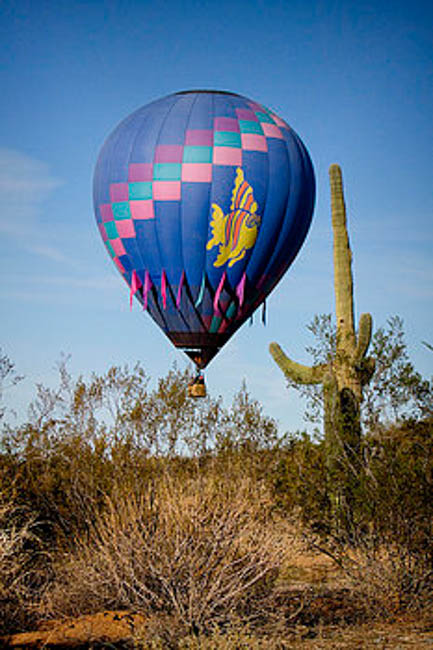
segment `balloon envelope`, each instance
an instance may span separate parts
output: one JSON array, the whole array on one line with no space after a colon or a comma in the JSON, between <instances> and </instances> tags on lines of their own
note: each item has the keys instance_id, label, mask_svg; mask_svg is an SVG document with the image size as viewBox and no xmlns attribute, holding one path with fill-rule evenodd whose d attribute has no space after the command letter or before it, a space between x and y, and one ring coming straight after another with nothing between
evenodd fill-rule
<instances>
[{"instance_id":1,"label":"balloon envelope","mask_svg":"<svg viewBox=\"0 0 433 650\"><path fill-rule=\"evenodd\" d=\"M182 348L202 369L262 302L292 263L306 236L313 212L315 192L314 174L308 153L296 133L276 114L254 101L232 93L213 91L187 91L173 94L142 107L125 119L109 136L101 150L94 175L94 206L98 227L109 254L135 296L176 347Z\"/></svg>"}]
</instances>

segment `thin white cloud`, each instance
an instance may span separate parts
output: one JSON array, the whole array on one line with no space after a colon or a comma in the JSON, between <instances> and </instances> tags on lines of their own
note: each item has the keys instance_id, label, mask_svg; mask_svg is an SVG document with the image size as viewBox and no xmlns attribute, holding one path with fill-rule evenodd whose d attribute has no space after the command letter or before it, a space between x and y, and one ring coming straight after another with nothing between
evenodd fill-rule
<instances>
[{"instance_id":1,"label":"thin white cloud","mask_svg":"<svg viewBox=\"0 0 433 650\"><path fill-rule=\"evenodd\" d=\"M37 233L37 218L41 211L43 203L55 188L63 183L52 175L47 164L16 150L0 148L0 233L19 238Z\"/></svg>"},{"instance_id":2,"label":"thin white cloud","mask_svg":"<svg viewBox=\"0 0 433 650\"><path fill-rule=\"evenodd\" d=\"M33 253L39 255L48 259L52 261L63 263L68 261L67 257L60 251L52 246L40 245L35 245L28 248Z\"/></svg>"}]
</instances>

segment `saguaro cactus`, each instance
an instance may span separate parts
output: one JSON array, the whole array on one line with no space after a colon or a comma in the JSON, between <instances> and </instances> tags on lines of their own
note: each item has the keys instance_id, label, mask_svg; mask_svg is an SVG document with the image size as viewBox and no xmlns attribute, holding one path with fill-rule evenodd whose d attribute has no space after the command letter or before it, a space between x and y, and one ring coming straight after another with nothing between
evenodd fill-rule
<instances>
[{"instance_id":1,"label":"saguaro cactus","mask_svg":"<svg viewBox=\"0 0 433 650\"><path fill-rule=\"evenodd\" d=\"M358 331L355 333L353 299L352 256L348 236L341 170L338 165L332 164L329 171L330 178L333 243L335 305L337 328L336 351L334 357L328 363L310 367L295 362L288 358L277 343L271 343L270 352L275 361L287 377L296 383L305 384L322 384L324 403L324 418L325 440L327 444L329 467L335 467L342 460L352 463L356 461L360 438L360 407L362 399L363 388L369 381L374 371L374 360L365 357L371 340L372 320L371 314L365 313L360 316Z\"/></svg>"}]
</instances>

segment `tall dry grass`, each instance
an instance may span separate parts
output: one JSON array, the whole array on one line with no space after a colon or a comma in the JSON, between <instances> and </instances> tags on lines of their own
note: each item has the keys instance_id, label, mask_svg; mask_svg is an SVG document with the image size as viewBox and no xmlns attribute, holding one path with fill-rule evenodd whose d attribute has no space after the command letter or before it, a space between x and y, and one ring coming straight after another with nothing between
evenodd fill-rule
<instances>
[{"instance_id":1,"label":"tall dry grass","mask_svg":"<svg viewBox=\"0 0 433 650\"><path fill-rule=\"evenodd\" d=\"M45 615L76 615L108 608L140 610L150 616L168 617L171 627L176 620L185 630L200 632L215 624L223 624L240 617L245 621L259 617L271 602L278 570L290 548L286 524L274 516L270 496L264 487L245 479L236 484L212 477L179 481L166 476L138 494L108 499L103 513L97 517L89 534L78 540L73 555L59 565L57 578L44 599Z\"/></svg>"}]
</instances>

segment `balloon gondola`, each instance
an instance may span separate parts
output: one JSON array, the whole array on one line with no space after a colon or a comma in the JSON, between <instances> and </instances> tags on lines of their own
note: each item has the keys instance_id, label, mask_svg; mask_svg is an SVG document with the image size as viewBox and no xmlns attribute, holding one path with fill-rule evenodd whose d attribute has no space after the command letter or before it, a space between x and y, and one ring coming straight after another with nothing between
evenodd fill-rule
<instances>
[{"instance_id":1,"label":"balloon gondola","mask_svg":"<svg viewBox=\"0 0 433 650\"><path fill-rule=\"evenodd\" d=\"M202 398L206 397L207 392L206 391L206 387L203 372L199 370L196 375L188 384L187 389L187 396L194 398Z\"/></svg>"},{"instance_id":2,"label":"balloon gondola","mask_svg":"<svg viewBox=\"0 0 433 650\"><path fill-rule=\"evenodd\" d=\"M192 359L198 370L203 370L236 331L262 303L294 260L305 238L311 222L315 193L314 173L307 150L290 126L272 111L252 100L233 93L206 90L175 93L138 109L117 126L101 148L94 175L94 206L98 227L107 250L129 287L131 300L135 297L176 347L181 349Z\"/></svg>"}]
</instances>

